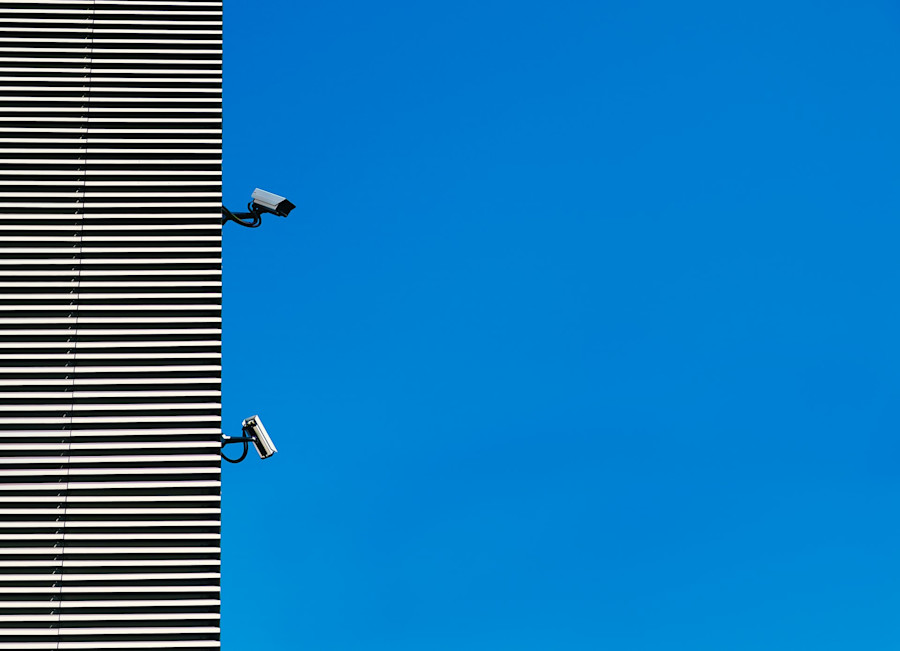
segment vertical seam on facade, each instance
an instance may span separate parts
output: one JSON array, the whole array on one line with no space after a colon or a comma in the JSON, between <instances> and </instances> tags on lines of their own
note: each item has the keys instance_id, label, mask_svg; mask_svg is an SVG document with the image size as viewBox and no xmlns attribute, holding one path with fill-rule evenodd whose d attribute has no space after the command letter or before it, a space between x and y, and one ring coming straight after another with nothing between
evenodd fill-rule
<instances>
[{"instance_id":1,"label":"vertical seam on facade","mask_svg":"<svg viewBox=\"0 0 900 651\"><path fill-rule=\"evenodd\" d=\"M88 41L85 102L85 129L81 197L81 218L78 222L78 228L75 245L77 249L76 276L76 285L74 289L74 326L72 356L71 360L72 374L70 387L72 393L69 414L68 434L65 454L66 462L64 481L62 512L62 534L60 546L60 563L56 629L56 650L58 651L61 640L61 626L64 580L66 565L65 549L66 545L69 484L71 465L71 450L73 435L79 333L78 329L81 281L83 262L83 244L84 222L87 217L86 201L88 156L90 139L90 115L92 84L94 27L96 0L92 0L90 11L90 20L87 37Z\"/></svg>"}]
</instances>

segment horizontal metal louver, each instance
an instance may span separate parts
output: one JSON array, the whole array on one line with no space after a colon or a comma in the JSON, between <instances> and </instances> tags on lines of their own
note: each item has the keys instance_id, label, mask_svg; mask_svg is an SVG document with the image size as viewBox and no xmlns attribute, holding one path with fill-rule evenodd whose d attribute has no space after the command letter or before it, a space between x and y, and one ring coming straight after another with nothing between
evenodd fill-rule
<instances>
[{"instance_id":1,"label":"horizontal metal louver","mask_svg":"<svg viewBox=\"0 0 900 651\"><path fill-rule=\"evenodd\" d=\"M219 647L221 240L221 3L203 0L0 0L0 649L174 649Z\"/></svg>"}]
</instances>

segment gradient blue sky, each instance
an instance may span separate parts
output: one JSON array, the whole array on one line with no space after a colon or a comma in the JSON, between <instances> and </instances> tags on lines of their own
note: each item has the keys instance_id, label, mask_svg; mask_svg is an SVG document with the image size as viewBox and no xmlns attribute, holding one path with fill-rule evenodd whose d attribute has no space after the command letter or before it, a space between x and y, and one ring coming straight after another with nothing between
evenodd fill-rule
<instances>
[{"instance_id":1,"label":"gradient blue sky","mask_svg":"<svg viewBox=\"0 0 900 651\"><path fill-rule=\"evenodd\" d=\"M224 469L223 642L224 651L593 651L892 650L900 648L900 252L900 11L894 2L714 2L469 0L418 2L225 0L225 200L239 208L256 185L288 196L299 206L288 221L270 217L259 231L225 228L224 423L237 433L241 417L261 413L281 454Z\"/></svg>"}]
</instances>

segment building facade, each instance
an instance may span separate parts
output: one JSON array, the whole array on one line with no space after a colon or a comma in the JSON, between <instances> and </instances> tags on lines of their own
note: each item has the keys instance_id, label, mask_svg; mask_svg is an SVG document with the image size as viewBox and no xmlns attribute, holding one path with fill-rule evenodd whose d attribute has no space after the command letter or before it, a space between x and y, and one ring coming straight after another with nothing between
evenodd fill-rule
<instances>
[{"instance_id":1,"label":"building facade","mask_svg":"<svg viewBox=\"0 0 900 651\"><path fill-rule=\"evenodd\" d=\"M202 0L0 0L0 649L179 649L219 647L221 207L221 3Z\"/></svg>"}]
</instances>

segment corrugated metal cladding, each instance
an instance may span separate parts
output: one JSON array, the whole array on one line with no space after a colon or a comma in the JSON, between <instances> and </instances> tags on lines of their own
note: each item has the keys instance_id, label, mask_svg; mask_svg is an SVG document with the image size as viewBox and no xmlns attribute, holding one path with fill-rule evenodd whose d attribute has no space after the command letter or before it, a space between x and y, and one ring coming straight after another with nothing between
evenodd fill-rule
<instances>
[{"instance_id":1,"label":"corrugated metal cladding","mask_svg":"<svg viewBox=\"0 0 900 651\"><path fill-rule=\"evenodd\" d=\"M0 0L0 649L171 649L218 648L220 484L221 3L197 0Z\"/></svg>"}]
</instances>

